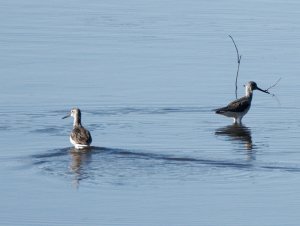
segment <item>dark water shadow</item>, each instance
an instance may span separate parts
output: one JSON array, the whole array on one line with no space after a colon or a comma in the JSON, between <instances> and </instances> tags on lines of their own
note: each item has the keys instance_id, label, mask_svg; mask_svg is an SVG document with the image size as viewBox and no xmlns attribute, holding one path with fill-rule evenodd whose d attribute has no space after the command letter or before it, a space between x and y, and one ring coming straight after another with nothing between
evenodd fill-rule
<instances>
[{"instance_id":1,"label":"dark water shadow","mask_svg":"<svg viewBox=\"0 0 300 226\"><path fill-rule=\"evenodd\" d=\"M92 161L92 158L99 157L111 156L115 158L129 159L140 160L155 160L164 162L166 164L179 163L197 163L207 165L212 165L216 167L229 167L246 168L252 165L245 163L236 163L228 161L221 161L215 160L201 159L189 157L178 157L171 155L161 154L142 152L132 151L124 149L117 149L101 147L91 147L88 149L78 150L74 148L69 148L55 149L44 154L40 154L32 155L31 158L35 160L34 164L38 165L44 163L47 158L50 161L51 158L55 158L63 156L71 156L71 159L75 161L72 168L77 169L82 163L87 164ZM81 159L84 158L84 160Z\"/></svg>"},{"instance_id":2,"label":"dark water shadow","mask_svg":"<svg viewBox=\"0 0 300 226\"><path fill-rule=\"evenodd\" d=\"M269 171L277 170L293 172L300 172L300 168L283 165L263 163L260 165L248 161L232 160L221 160L205 159L164 154L160 154L145 152L141 152L122 149L118 149L99 147L92 147L89 149L79 151L73 148L66 148L50 150L45 153L30 156L31 166L40 170L45 173L53 175L67 177L78 189L80 182L84 182L96 184L103 183L111 183L118 184L126 183L135 178L139 178L148 177L153 175L170 177L170 175L174 175L178 178L184 179L191 174L196 175L200 175L207 171L221 169L223 173L225 169L229 169L227 172L231 175L237 170L247 172L264 170Z\"/></svg>"},{"instance_id":3,"label":"dark water shadow","mask_svg":"<svg viewBox=\"0 0 300 226\"><path fill-rule=\"evenodd\" d=\"M250 160L254 160L256 159L255 154L257 148L258 147L253 144L251 132L250 128L247 127L243 125L236 124L232 124L232 125L227 126L216 129L215 134L217 136L222 136L226 138L226 140L231 141L231 142L240 144L240 146L242 150L246 150L247 159Z\"/></svg>"}]
</instances>

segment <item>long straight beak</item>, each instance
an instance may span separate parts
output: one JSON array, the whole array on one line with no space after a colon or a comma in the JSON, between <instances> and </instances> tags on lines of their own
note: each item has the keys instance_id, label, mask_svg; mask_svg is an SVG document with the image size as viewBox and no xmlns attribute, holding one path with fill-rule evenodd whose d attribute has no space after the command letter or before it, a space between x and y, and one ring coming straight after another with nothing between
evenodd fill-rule
<instances>
[{"instance_id":1,"label":"long straight beak","mask_svg":"<svg viewBox=\"0 0 300 226\"><path fill-rule=\"evenodd\" d=\"M256 89L260 91L265 93L270 94L267 90L263 90L258 87Z\"/></svg>"},{"instance_id":2,"label":"long straight beak","mask_svg":"<svg viewBox=\"0 0 300 226\"><path fill-rule=\"evenodd\" d=\"M63 119L67 118L71 116L71 114L69 114L65 116L61 119Z\"/></svg>"}]
</instances>

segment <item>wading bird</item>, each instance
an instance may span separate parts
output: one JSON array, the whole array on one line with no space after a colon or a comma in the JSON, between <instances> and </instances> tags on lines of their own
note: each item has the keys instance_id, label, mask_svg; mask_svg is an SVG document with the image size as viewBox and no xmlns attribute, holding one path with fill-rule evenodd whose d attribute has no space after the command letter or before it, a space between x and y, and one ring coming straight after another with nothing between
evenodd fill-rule
<instances>
[{"instance_id":1,"label":"wading bird","mask_svg":"<svg viewBox=\"0 0 300 226\"><path fill-rule=\"evenodd\" d=\"M220 114L234 119L234 123L241 124L241 122L242 118L246 115L250 108L254 90L258 90L263 92L269 94L268 90L263 90L259 88L255 82L251 81L249 81L245 86L246 95L245 96L234 101L230 103L225 107L219 108L214 110L216 114Z\"/></svg>"},{"instance_id":2,"label":"wading bird","mask_svg":"<svg viewBox=\"0 0 300 226\"><path fill-rule=\"evenodd\" d=\"M92 142L92 138L90 132L82 126L81 121L81 113L80 109L76 108L73 108L68 115L62 118L63 119L70 117L70 116L74 118L73 127L72 131L70 135L70 142L74 145L76 149L82 149L88 147L89 147Z\"/></svg>"}]
</instances>

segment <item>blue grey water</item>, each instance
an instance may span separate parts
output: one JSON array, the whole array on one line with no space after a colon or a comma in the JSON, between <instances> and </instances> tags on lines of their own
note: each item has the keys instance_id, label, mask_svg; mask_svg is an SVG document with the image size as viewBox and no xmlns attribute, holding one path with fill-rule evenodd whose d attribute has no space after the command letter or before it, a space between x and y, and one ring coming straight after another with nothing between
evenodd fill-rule
<instances>
[{"instance_id":1,"label":"blue grey water","mask_svg":"<svg viewBox=\"0 0 300 226\"><path fill-rule=\"evenodd\" d=\"M231 1L191 0L104 1L60 0L42 1L36 0L12 0L0 2L0 72L1 84L0 107L0 134L1 140L0 163L0 225L177 225L203 225L207 226L226 225L248 226L261 225L279 226L284 225L299 225L300 187L300 109L299 105L300 63L300 2L295 0L275 0ZM242 57L238 86L239 97L244 94L243 84L250 80L256 81L261 88L267 88L281 77L280 83L271 90L277 98L255 91L252 107L244 119L244 126L239 128L232 127L232 120L215 114L210 110L225 105L235 98L234 83L237 65L235 49L228 34L234 37ZM93 138L92 152L77 153L72 148L68 138L73 124L71 119L61 120L74 105L82 109L83 125L91 131Z\"/></svg>"}]
</instances>

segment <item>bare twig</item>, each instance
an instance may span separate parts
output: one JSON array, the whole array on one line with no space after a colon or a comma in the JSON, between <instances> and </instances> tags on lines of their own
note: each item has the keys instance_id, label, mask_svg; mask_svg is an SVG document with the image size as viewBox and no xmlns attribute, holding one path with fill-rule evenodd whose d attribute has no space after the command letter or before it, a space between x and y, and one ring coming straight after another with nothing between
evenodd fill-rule
<instances>
[{"instance_id":1,"label":"bare twig","mask_svg":"<svg viewBox=\"0 0 300 226\"><path fill-rule=\"evenodd\" d=\"M238 65L236 76L235 85L235 90L236 100L237 98L237 83L239 71L240 64L242 56L240 55L236 44L234 40L230 34L229 36L231 39L235 47L237 55L237 59Z\"/></svg>"},{"instance_id":2,"label":"bare twig","mask_svg":"<svg viewBox=\"0 0 300 226\"><path fill-rule=\"evenodd\" d=\"M279 83L282 78L279 78L275 83L265 90L268 91L272 88L273 88Z\"/></svg>"},{"instance_id":3,"label":"bare twig","mask_svg":"<svg viewBox=\"0 0 300 226\"><path fill-rule=\"evenodd\" d=\"M274 94L272 94L272 98L273 96L280 107L281 105L281 103L278 97Z\"/></svg>"},{"instance_id":4,"label":"bare twig","mask_svg":"<svg viewBox=\"0 0 300 226\"><path fill-rule=\"evenodd\" d=\"M273 97L274 97L276 101L279 105L280 107L281 105L279 98L273 93L270 93L269 90L273 88L280 82L281 78L279 78L275 83L268 88L264 90L263 91L269 94Z\"/></svg>"},{"instance_id":5,"label":"bare twig","mask_svg":"<svg viewBox=\"0 0 300 226\"><path fill-rule=\"evenodd\" d=\"M274 97L276 97L275 94L269 92L269 90L273 88L280 82L281 78L279 78L275 83L268 88L264 90L263 91L273 96Z\"/></svg>"}]
</instances>

